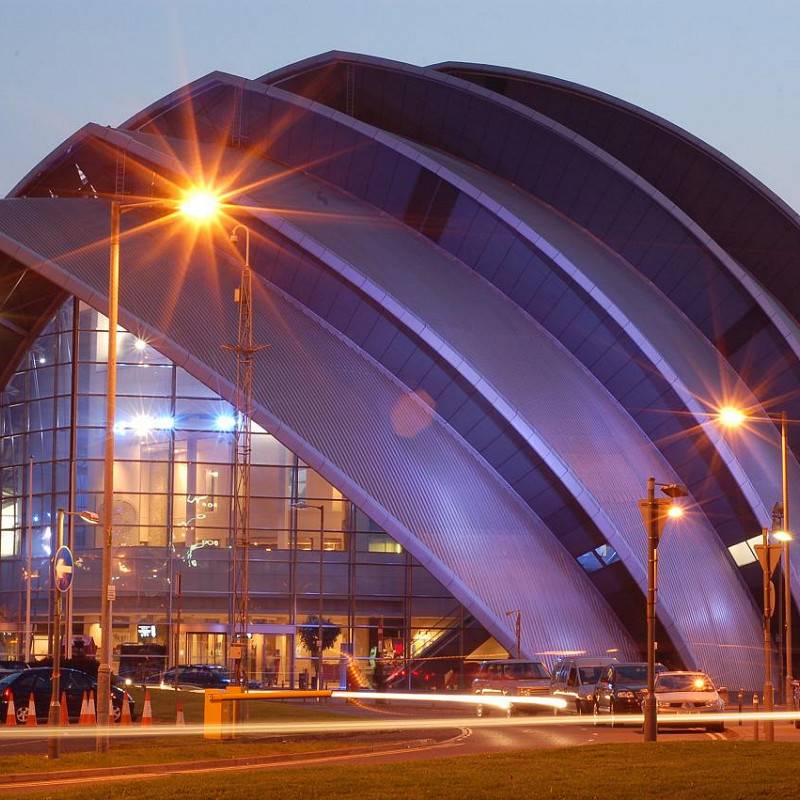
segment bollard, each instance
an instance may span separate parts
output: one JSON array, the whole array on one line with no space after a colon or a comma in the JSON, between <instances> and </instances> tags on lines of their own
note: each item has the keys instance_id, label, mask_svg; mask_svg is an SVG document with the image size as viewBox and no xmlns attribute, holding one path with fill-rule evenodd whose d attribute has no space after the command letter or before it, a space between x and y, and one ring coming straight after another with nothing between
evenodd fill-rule
<instances>
[{"instance_id":1,"label":"bollard","mask_svg":"<svg viewBox=\"0 0 800 800\"><path fill-rule=\"evenodd\" d=\"M759 741L759 726L758 719L756 716L754 719L754 741ZM753 710L756 714L758 712L759 704L759 698L757 693L754 693L753 700Z\"/></svg>"},{"instance_id":2,"label":"bollard","mask_svg":"<svg viewBox=\"0 0 800 800\"><path fill-rule=\"evenodd\" d=\"M741 715L743 711L744 692L743 688L739 688L738 693L738 711L740 715L739 726L742 726L742 722Z\"/></svg>"}]
</instances>

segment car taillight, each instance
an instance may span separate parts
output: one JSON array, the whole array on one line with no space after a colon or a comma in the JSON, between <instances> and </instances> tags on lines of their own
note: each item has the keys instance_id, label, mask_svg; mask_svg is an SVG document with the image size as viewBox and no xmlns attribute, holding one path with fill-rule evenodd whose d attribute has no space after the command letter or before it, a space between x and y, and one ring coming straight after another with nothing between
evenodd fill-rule
<instances>
[{"instance_id":1,"label":"car taillight","mask_svg":"<svg viewBox=\"0 0 800 800\"><path fill-rule=\"evenodd\" d=\"M9 686L3 691L3 696L5 700L10 700L12 696L12 692Z\"/></svg>"}]
</instances>

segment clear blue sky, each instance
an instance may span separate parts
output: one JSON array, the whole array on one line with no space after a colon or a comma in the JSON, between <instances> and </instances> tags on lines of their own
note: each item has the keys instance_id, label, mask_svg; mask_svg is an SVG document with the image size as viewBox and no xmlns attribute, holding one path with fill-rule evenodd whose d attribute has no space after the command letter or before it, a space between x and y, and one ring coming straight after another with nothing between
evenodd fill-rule
<instances>
[{"instance_id":1,"label":"clear blue sky","mask_svg":"<svg viewBox=\"0 0 800 800\"><path fill-rule=\"evenodd\" d=\"M595 87L652 111L689 130L741 164L796 209L800 207L800 3L795 0L728 1L706 0L655 2L648 0L359 0L244 0L234 3L193 0L0 0L0 195L5 195L13 185L64 139L88 121L116 126L140 109L187 82L216 69L252 78L283 65L331 49L360 52L424 65L450 59L497 64L549 74Z\"/></svg>"}]
</instances>

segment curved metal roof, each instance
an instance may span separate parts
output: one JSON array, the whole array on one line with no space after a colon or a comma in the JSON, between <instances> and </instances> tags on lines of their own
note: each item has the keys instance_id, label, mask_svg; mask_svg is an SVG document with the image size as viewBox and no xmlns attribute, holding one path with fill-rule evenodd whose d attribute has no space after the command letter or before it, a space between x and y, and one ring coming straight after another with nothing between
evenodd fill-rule
<instances>
[{"instance_id":1,"label":"curved metal roof","mask_svg":"<svg viewBox=\"0 0 800 800\"><path fill-rule=\"evenodd\" d=\"M157 194L191 174L235 176L237 199L258 237L252 264L260 276L257 336L272 343L269 368L259 365L256 419L374 517L432 571L499 640L510 644L504 609L522 608L527 651L635 649L645 569L645 540L636 505L648 476L687 482L698 504L689 524L662 544L659 620L685 665L704 665L725 681L755 687L759 681L760 616L745 583L756 584L752 572L740 573L725 548L767 522L778 482L763 466L777 456L768 440L727 442L705 422L706 402L734 392L755 406L763 370L745 368L747 347L725 348L751 330L756 354L772 346L777 364L796 366L796 322L707 229L707 218L675 203L649 169L605 150L567 113L549 116L542 104L498 94L494 68L455 64L429 69L337 52L306 60L254 82L216 72L157 102L116 130L87 125L17 185L22 198L0 202L0 244L7 288L0 332L11 344L5 375L56 304L70 293L104 309L106 205L101 200L34 199L38 195ZM147 330L166 354L230 398L230 366L216 348L224 331L232 340L235 323L219 294L232 279L228 254L203 239L194 243L188 271L173 240L158 248L152 233L137 233L124 242L126 266L165 285L161 303L123 292L122 318L128 327ZM577 566L576 556L604 542L613 545L622 561L590 577ZM423 431L405 438L389 422L411 415ZM201 297L216 327L199 327L191 299ZM514 73L521 85L547 81Z\"/></svg>"}]
</instances>

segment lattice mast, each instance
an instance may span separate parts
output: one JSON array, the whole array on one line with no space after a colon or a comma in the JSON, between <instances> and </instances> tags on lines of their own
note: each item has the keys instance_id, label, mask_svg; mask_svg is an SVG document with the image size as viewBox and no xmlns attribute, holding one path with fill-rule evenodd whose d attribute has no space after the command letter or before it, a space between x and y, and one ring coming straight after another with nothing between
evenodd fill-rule
<instances>
[{"instance_id":1,"label":"lattice mast","mask_svg":"<svg viewBox=\"0 0 800 800\"><path fill-rule=\"evenodd\" d=\"M240 647L234 649L236 684L246 686L249 672L249 560L250 538L250 483L252 440L251 424L253 400L253 370L254 354L263 349L264 345L255 345L253 341L252 300L252 271L250 265L250 230L238 224L231 234L231 241L238 241L237 231L244 230L246 235L245 262L240 278L240 286L235 291L235 301L239 305L237 340L236 346L223 346L236 354L236 392L234 438L234 507L233 530L234 547L233 558L233 599L234 605L233 644Z\"/></svg>"}]
</instances>

